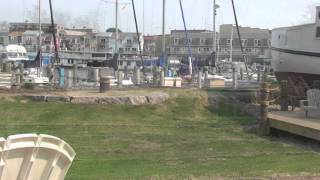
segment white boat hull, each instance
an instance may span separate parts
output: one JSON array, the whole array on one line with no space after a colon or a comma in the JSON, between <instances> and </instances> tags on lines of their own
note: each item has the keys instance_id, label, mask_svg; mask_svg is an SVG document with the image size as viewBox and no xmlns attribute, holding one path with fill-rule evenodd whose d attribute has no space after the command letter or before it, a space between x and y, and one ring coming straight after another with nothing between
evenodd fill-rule
<instances>
[{"instance_id":1,"label":"white boat hull","mask_svg":"<svg viewBox=\"0 0 320 180\"><path fill-rule=\"evenodd\" d=\"M286 27L274 29L272 31L272 39L271 43L272 49L272 61L271 63L276 75L278 80L290 80L294 85L292 86L298 86L300 80L300 84L302 84L301 88L308 88L312 87L314 80L320 80L320 37L317 31L320 26L320 15L318 18L318 14L320 14L320 7L317 7L317 11L316 22L311 24L307 24L296 26ZM309 87L304 83L305 81Z\"/></svg>"},{"instance_id":2,"label":"white boat hull","mask_svg":"<svg viewBox=\"0 0 320 180\"><path fill-rule=\"evenodd\" d=\"M273 60L272 61L272 67L277 74L277 72L282 73L290 73L307 74L311 74L317 76L317 74L320 78L320 57L316 57L300 55L292 54L284 52L280 52L276 50L273 50L272 53Z\"/></svg>"}]
</instances>

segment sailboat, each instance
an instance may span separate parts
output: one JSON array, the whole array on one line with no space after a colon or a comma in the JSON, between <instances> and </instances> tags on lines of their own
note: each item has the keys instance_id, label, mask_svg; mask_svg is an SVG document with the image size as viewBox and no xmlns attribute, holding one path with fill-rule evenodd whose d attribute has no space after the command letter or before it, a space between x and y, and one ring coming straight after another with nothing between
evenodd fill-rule
<instances>
[{"instance_id":1,"label":"sailboat","mask_svg":"<svg viewBox=\"0 0 320 180\"><path fill-rule=\"evenodd\" d=\"M42 40L41 15L41 0L38 1L39 11L39 30L38 39L39 37L38 46L38 51L35 60L36 68L34 69L31 68L27 73L26 77L23 79L25 79L25 83L40 84L48 84L49 82L49 78L44 76L43 75L43 71L42 52Z\"/></svg>"}]
</instances>

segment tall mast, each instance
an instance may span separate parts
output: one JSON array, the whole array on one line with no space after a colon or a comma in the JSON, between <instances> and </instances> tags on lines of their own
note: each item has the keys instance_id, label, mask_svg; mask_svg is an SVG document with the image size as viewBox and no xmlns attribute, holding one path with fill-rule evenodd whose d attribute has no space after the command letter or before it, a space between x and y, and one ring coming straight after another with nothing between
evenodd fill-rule
<instances>
[{"instance_id":1,"label":"tall mast","mask_svg":"<svg viewBox=\"0 0 320 180\"><path fill-rule=\"evenodd\" d=\"M118 22L118 7L119 5L118 0L116 0L116 4L115 7L116 5L115 14L116 14L115 17L116 34L114 35L116 36L115 39L115 53L118 53L118 40L119 36L117 35L119 35Z\"/></svg>"},{"instance_id":2,"label":"tall mast","mask_svg":"<svg viewBox=\"0 0 320 180\"><path fill-rule=\"evenodd\" d=\"M38 10L38 14L39 12L38 16L39 30L39 34L38 47L38 51L40 51L40 56L41 54L41 50L42 50L41 46L42 48L42 43L41 38L42 40L42 33L41 35L42 30L41 25L41 0L38 1L38 7L39 5ZM41 55L40 57L40 63L41 61ZM41 64L40 65L41 67Z\"/></svg>"},{"instance_id":3,"label":"tall mast","mask_svg":"<svg viewBox=\"0 0 320 180\"><path fill-rule=\"evenodd\" d=\"M188 51L189 68L190 74L191 76L193 73L193 66L192 57L191 40L192 40L190 35L187 29L187 25L186 24L184 12L182 2L183 1L179 0L180 7L182 19L183 20L184 28L186 36Z\"/></svg>"},{"instance_id":4,"label":"tall mast","mask_svg":"<svg viewBox=\"0 0 320 180\"><path fill-rule=\"evenodd\" d=\"M216 52L216 0L213 0L213 52Z\"/></svg>"},{"instance_id":5,"label":"tall mast","mask_svg":"<svg viewBox=\"0 0 320 180\"><path fill-rule=\"evenodd\" d=\"M230 46L230 60L228 61L233 62L233 46L234 32L234 26L232 25L231 35Z\"/></svg>"},{"instance_id":6,"label":"tall mast","mask_svg":"<svg viewBox=\"0 0 320 180\"><path fill-rule=\"evenodd\" d=\"M164 57L166 49L165 46L166 42L165 35L166 17L165 19L166 16L165 14L166 12L166 0L163 0L163 5L162 20L162 54Z\"/></svg>"},{"instance_id":7,"label":"tall mast","mask_svg":"<svg viewBox=\"0 0 320 180\"><path fill-rule=\"evenodd\" d=\"M143 15L142 13L143 19L143 27L142 34L144 37L145 33L145 0L143 0L143 13L142 11Z\"/></svg>"}]
</instances>

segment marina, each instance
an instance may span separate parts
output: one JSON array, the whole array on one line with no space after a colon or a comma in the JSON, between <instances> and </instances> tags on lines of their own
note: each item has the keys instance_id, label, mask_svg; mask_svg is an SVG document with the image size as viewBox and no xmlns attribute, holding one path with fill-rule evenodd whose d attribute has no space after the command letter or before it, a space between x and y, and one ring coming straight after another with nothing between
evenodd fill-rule
<instances>
[{"instance_id":1,"label":"marina","mask_svg":"<svg viewBox=\"0 0 320 180\"><path fill-rule=\"evenodd\" d=\"M20 17L7 19L11 22L0 23L0 114L0 168L0 180L27 179L38 180L77 179L277 179L319 179L320 147L320 4L311 4L313 21L290 26L288 17L303 16L295 11L286 11L306 8L307 2L293 2L275 6L275 0L242 2L235 0L226 1L218 0L177 0L173 1L161 0L95 0L89 1L35 0L31 3L23 2L16 10ZM254 12L248 4L258 8Z\"/></svg>"}]
</instances>

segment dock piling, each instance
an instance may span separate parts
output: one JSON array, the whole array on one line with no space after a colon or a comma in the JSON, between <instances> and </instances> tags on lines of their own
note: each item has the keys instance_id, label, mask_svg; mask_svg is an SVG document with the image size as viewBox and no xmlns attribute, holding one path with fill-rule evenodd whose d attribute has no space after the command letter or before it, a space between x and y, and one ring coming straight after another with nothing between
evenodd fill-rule
<instances>
[{"instance_id":1,"label":"dock piling","mask_svg":"<svg viewBox=\"0 0 320 180\"><path fill-rule=\"evenodd\" d=\"M284 80L282 81L281 82L281 111L287 111L289 110L288 105L289 107L289 103L288 88L288 81Z\"/></svg>"},{"instance_id":2,"label":"dock piling","mask_svg":"<svg viewBox=\"0 0 320 180\"><path fill-rule=\"evenodd\" d=\"M200 70L198 73L198 88L201 89L202 87L202 73Z\"/></svg>"},{"instance_id":3,"label":"dock piling","mask_svg":"<svg viewBox=\"0 0 320 180\"><path fill-rule=\"evenodd\" d=\"M258 132L260 135L265 136L269 134L270 132L270 127L268 119L268 115L269 107L268 109L269 104L269 100L268 102L270 90L269 89L270 85L267 83L263 83L261 84L260 95L260 117L259 128Z\"/></svg>"}]
</instances>

